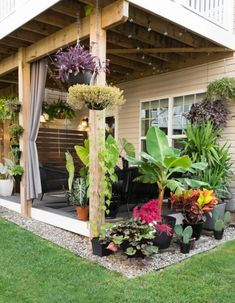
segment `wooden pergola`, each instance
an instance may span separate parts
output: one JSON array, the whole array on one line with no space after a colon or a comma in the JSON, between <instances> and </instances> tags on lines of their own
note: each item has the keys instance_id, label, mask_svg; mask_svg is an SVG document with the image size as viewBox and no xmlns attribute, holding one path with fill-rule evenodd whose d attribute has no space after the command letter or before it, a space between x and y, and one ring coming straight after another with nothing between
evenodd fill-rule
<instances>
[{"instance_id":1,"label":"wooden pergola","mask_svg":"<svg viewBox=\"0 0 235 303\"><path fill-rule=\"evenodd\" d=\"M98 11L96 10L89 16L81 15L79 36L85 45L89 45L89 40L95 42L92 52L100 58L101 62L110 59L110 73L107 77L103 71L97 76L97 83L103 85L107 83L117 83L128 81L147 76L155 75L232 56L232 50L223 47L164 19L134 6L130 6L128 1L122 0L112 1L100 0ZM25 130L24 134L20 143L22 152L21 166L27 167L26 143L28 131L28 122L30 103L30 64L35 61L54 53L59 49L76 43L77 37L77 12L87 4L95 6L96 0L83 0L79 1L71 0L61 0L61 1L5 37L0 40L0 94L6 92L11 85L18 85L18 94L23 106L20 115L20 123ZM100 144L97 139L101 133L104 139L104 111L89 111L90 131L89 135L91 144L90 171L91 184L90 201L90 221L99 225L103 217L103 212L99 206L99 193L103 189L100 181L101 171L99 166L98 155ZM26 197L26 178L24 174L21 184L21 211L23 215L30 216L32 204ZM49 88L54 86L53 79L48 78L47 84Z\"/></svg>"}]
</instances>

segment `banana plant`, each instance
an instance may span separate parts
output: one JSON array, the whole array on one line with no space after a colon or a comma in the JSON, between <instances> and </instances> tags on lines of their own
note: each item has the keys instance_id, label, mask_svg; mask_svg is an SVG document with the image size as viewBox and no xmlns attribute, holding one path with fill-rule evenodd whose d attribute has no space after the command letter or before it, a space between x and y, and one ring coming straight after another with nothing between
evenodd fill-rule
<instances>
[{"instance_id":1,"label":"banana plant","mask_svg":"<svg viewBox=\"0 0 235 303\"><path fill-rule=\"evenodd\" d=\"M180 157L180 150L170 147L165 133L156 127L152 127L147 131L146 141L147 153L143 152L139 155L143 159L139 160L132 157L127 157L127 159L130 163L139 167L140 176L134 180L145 183L154 183L158 186L159 192L158 198L160 210L162 207L165 189L169 188L172 192L181 193L184 189L185 182L190 188L198 188L209 185L207 183L192 179L186 178L174 178L174 174L179 173L193 173L196 169L203 170L206 168L207 164L202 162L198 163L192 163L191 159L186 155Z\"/></svg>"}]
</instances>

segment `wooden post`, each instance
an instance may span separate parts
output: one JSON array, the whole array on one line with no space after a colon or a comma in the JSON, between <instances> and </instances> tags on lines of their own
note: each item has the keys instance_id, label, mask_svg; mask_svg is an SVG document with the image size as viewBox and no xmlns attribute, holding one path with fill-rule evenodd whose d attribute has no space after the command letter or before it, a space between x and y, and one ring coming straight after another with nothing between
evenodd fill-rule
<instances>
[{"instance_id":1,"label":"wooden post","mask_svg":"<svg viewBox=\"0 0 235 303\"><path fill-rule=\"evenodd\" d=\"M20 48L18 54L18 74L19 82L18 80L19 89L18 87L19 93L19 100L22 104L21 111L19 117L19 121L20 125L24 128L24 132L22 137L20 140L20 148L22 152L20 163L24 168L25 172L22 177L21 185L20 190L21 212L22 216L31 216L31 212L32 202L31 200L27 200L26 192L27 182L26 178L27 170L27 157L26 150L28 134L29 120L30 96L30 64L26 62L26 52L24 48Z\"/></svg>"},{"instance_id":2,"label":"wooden post","mask_svg":"<svg viewBox=\"0 0 235 303\"><path fill-rule=\"evenodd\" d=\"M105 140L105 110L98 111L96 110L89 110L89 136L90 148L89 157L90 189L90 195L89 199L90 203L89 209L91 226L90 233L91 238L98 234L104 221L104 210L101 208L104 202L100 198L100 194L103 190L102 183L103 176L102 175L102 170L99 163L99 151L103 148ZM90 19L90 43L92 46L92 54L98 57L101 63L104 63L106 60L106 30L101 29L101 11L99 10L93 13ZM104 71L100 71L97 77L95 84L100 85L106 85L106 75Z\"/></svg>"}]
</instances>

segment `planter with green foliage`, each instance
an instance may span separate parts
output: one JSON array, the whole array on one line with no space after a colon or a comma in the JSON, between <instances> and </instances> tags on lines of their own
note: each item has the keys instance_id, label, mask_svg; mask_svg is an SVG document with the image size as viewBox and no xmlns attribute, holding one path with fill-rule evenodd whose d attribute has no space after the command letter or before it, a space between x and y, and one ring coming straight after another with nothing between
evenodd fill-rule
<instances>
[{"instance_id":1,"label":"planter with green foliage","mask_svg":"<svg viewBox=\"0 0 235 303\"><path fill-rule=\"evenodd\" d=\"M199 188L207 185L207 184L198 180L187 178L174 178L174 173L193 173L197 170L203 170L207 167L205 163L192 163L192 162L188 155L180 156L180 150L170 147L168 141L167 137L163 131L156 127L152 127L147 131L146 141L147 153L143 152L140 154L143 160L138 160L131 157L126 157L130 163L138 166L141 176L135 179L135 181L155 184L158 186L159 192L158 200L160 201L160 208L161 210L164 196L165 189L169 188L172 192L181 193L184 189L185 184L192 188Z\"/></svg>"},{"instance_id":2,"label":"planter with green foliage","mask_svg":"<svg viewBox=\"0 0 235 303\"><path fill-rule=\"evenodd\" d=\"M155 228L135 218L133 218L128 220L117 223L112 226L104 231L104 234L100 238L102 244L109 244L107 248L115 252L115 251L119 250L123 252L126 256L130 257L141 258L148 257L152 255L158 251L157 247L153 246L152 240L155 236Z\"/></svg>"},{"instance_id":3,"label":"planter with green foliage","mask_svg":"<svg viewBox=\"0 0 235 303\"><path fill-rule=\"evenodd\" d=\"M49 116L49 120L58 119L67 119L71 120L71 119L75 118L76 114L74 110L66 101L62 100L58 100L51 103L43 102L42 112L48 115Z\"/></svg>"},{"instance_id":4,"label":"planter with green foliage","mask_svg":"<svg viewBox=\"0 0 235 303\"><path fill-rule=\"evenodd\" d=\"M18 144L19 142L20 137L23 135L24 129L21 125L17 124L12 124L9 128L9 133L10 135L12 140L12 144Z\"/></svg>"},{"instance_id":5,"label":"planter with green foliage","mask_svg":"<svg viewBox=\"0 0 235 303\"><path fill-rule=\"evenodd\" d=\"M126 138L121 138L120 141L120 157L122 160L122 164L124 169L129 167L129 163L126 158L127 156L135 158L135 148L133 144L129 142L128 142Z\"/></svg>"},{"instance_id":6,"label":"planter with green foliage","mask_svg":"<svg viewBox=\"0 0 235 303\"><path fill-rule=\"evenodd\" d=\"M20 182L21 180L21 178L24 172L24 168L21 165L17 164L13 164L12 168L11 166L11 171L12 175L16 182Z\"/></svg>"},{"instance_id":7,"label":"planter with green foliage","mask_svg":"<svg viewBox=\"0 0 235 303\"><path fill-rule=\"evenodd\" d=\"M10 159L5 159L5 163L0 163L0 195L3 196L11 196L13 189L13 177L12 168L14 164Z\"/></svg>"},{"instance_id":8,"label":"planter with green foliage","mask_svg":"<svg viewBox=\"0 0 235 303\"><path fill-rule=\"evenodd\" d=\"M84 107L94 110L102 110L108 107L117 106L123 105L126 101L123 96L123 91L116 87L107 85L105 86L91 85L93 86L81 85L77 84L69 88L68 102L73 108L77 109L81 109Z\"/></svg>"},{"instance_id":9,"label":"planter with green foliage","mask_svg":"<svg viewBox=\"0 0 235 303\"><path fill-rule=\"evenodd\" d=\"M216 240L221 240L223 237L225 226L230 223L231 217L231 215L229 211L225 212L223 219L220 218L218 213L215 209L212 213L213 217L215 221L214 226L214 236Z\"/></svg>"},{"instance_id":10,"label":"planter with green foliage","mask_svg":"<svg viewBox=\"0 0 235 303\"><path fill-rule=\"evenodd\" d=\"M190 247L191 245L190 240L192 236L193 232L193 230L191 226L187 226L184 230L183 227L180 225L176 225L174 230L175 234L181 238L180 247L181 253L183 253L185 254L190 252Z\"/></svg>"}]
</instances>

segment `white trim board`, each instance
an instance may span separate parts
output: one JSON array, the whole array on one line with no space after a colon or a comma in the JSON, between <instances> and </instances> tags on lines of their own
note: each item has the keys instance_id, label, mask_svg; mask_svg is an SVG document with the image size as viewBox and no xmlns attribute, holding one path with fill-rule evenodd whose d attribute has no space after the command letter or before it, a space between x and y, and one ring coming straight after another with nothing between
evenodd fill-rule
<instances>
[{"instance_id":1,"label":"white trim board","mask_svg":"<svg viewBox=\"0 0 235 303\"><path fill-rule=\"evenodd\" d=\"M20 213L21 211L21 207L20 203L15 202L4 199L5 198L0 198L0 206L2 206L6 208L14 211Z\"/></svg>"}]
</instances>

